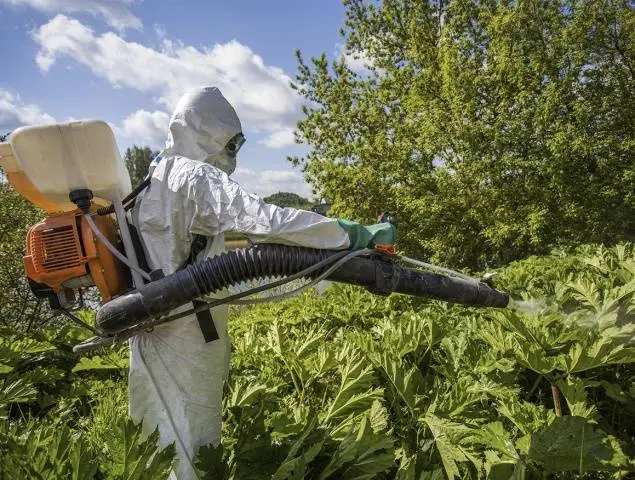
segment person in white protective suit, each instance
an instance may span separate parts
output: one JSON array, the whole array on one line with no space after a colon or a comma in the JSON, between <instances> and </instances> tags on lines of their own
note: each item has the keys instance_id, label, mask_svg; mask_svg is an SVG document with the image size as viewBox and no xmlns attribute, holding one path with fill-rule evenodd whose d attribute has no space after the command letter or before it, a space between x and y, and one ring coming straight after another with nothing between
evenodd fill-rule
<instances>
[{"instance_id":1,"label":"person in white protective suit","mask_svg":"<svg viewBox=\"0 0 635 480\"><path fill-rule=\"evenodd\" d=\"M229 178L236 166L236 153L244 141L241 124L235 110L215 86L189 90L179 101L169 123L169 133L165 148L150 167L151 185L138 196L132 215L133 223L139 232L149 268L162 270L166 276L187 264L195 236L207 237L207 245L193 260L200 261L224 251L224 232L242 232L255 242L266 242L326 249L351 249L364 248L375 243L392 243L396 232L391 224L380 224L366 227L354 222L329 218L312 212L274 206L249 193ZM195 314L157 327L152 331L139 334L130 340L129 411L134 421L143 420L144 433L148 434L158 426L161 447L175 442L177 461L173 476L180 480L198 478L194 467L197 451L201 446L220 443L223 382L227 379L230 359L230 346L226 322L228 310L227 305L211 308L211 318L218 337L214 340L206 339L200 317ZM191 303L172 313L191 309Z\"/></svg>"}]
</instances>

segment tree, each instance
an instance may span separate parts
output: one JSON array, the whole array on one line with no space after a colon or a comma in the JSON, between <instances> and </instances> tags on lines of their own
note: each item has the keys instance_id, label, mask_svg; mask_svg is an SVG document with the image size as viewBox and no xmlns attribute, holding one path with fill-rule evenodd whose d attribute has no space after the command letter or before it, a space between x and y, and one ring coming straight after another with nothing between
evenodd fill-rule
<instances>
[{"instance_id":1,"label":"tree","mask_svg":"<svg viewBox=\"0 0 635 480\"><path fill-rule=\"evenodd\" d=\"M25 238L29 227L42 220L46 215L20 196L8 182L2 182L0 187L0 327L8 327L23 332L29 332L56 316L49 309L46 301L36 299L31 293L25 274L23 259L25 252Z\"/></svg>"},{"instance_id":2,"label":"tree","mask_svg":"<svg viewBox=\"0 0 635 480\"><path fill-rule=\"evenodd\" d=\"M4 171L0 168L0 200L0 327L9 327L17 331L28 332L54 317L45 302L32 297L25 274L23 262L23 257L25 253L25 240L28 229L44 217L44 213L22 198L4 178ZM10 133L0 134L0 142L6 141Z\"/></svg>"},{"instance_id":3,"label":"tree","mask_svg":"<svg viewBox=\"0 0 635 480\"><path fill-rule=\"evenodd\" d=\"M148 147L137 147L136 145L131 148L127 148L124 157L124 161L130 175L133 188L141 183L148 173L149 166L152 160L159 153Z\"/></svg>"},{"instance_id":4,"label":"tree","mask_svg":"<svg viewBox=\"0 0 635 480\"><path fill-rule=\"evenodd\" d=\"M437 262L476 267L488 262L503 262L547 250L551 245L583 242L613 242L635 236L635 83L635 12L626 0L470 1L387 0L380 2L345 0L346 22L342 31L347 56L366 60L366 69L353 71L343 57L330 64L325 54L306 63L298 51L299 72L294 87L306 99L305 118L299 122L296 138L312 147L307 157L290 158L295 165L301 165L316 192L333 201L333 213L371 222L377 210L391 211L399 218L401 246L413 254L429 255Z\"/></svg>"},{"instance_id":5,"label":"tree","mask_svg":"<svg viewBox=\"0 0 635 480\"><path fill-rule=\"evenodd\" d=\"M292 207L296 208L305 209L309 208L313 205L309 200L298 195L294 193L288 192L279 192L264 198L264 201L281 207Z\"/></svg>"}]
</instances>

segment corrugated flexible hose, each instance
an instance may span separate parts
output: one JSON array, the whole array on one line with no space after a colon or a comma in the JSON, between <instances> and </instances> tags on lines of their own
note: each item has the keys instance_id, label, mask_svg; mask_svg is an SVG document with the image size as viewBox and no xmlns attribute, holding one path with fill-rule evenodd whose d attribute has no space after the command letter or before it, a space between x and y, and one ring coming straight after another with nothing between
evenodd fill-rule
<instances>
[{"instance_id":1,"label":"corrugated flexible hose","mask_svg":"<svg viewBox=\"0 0 635 480\"><path fill-rule=\"evenodd\" d=\"M96 323L97 329L104 334L113 334L138 324L163 315L198 298L246 281L288 276L302 271L333 256L340 258L342 252L272 244L260 244L246 248L227 252L181 270L108 302L97 312ZM425 297L466 305L488 307L506 307L509 301L507 294L494 289L482 282L405 268L375 254L352 258L328 276L328 280L361 286L377 294L388 294L392 292ZM328 265L307 275L314 279L327 269Z\"/></svg>"}]
</instances>

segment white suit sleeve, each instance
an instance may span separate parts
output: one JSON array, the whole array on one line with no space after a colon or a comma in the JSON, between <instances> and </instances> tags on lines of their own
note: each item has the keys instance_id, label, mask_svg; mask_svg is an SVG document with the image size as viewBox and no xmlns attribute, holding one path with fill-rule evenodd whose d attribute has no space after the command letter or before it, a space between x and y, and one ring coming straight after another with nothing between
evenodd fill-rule
<instances>
[{"instance_id":1,"label":"white suit sleeve","mask_svg":"<svg viewBox=\"0 0 635 480\"><path fill-rule=\"evenodd\" d=\"M210 165L204 164L197 168L188 184L187 197L193 204L194 211L190 225L190 233L211 236L226 232L234 232L246 234L253 242L263 241L314 248L329 249L347 249L350 245L349 236L336 219L328 218L313 212L291 208L283 208L267 203L257 196L249 193L237 183L231 180L225 173Z\"/></svg>"}]
</instances>

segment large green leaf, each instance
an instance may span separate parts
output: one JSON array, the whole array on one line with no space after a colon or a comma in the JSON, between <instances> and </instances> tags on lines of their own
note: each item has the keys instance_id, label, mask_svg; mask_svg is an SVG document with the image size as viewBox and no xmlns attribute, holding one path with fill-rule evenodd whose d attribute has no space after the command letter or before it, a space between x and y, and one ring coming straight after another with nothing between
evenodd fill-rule
<instances>
[{"instance_id":1,"label":"large green leaf","mask_svg":"<svg viewBox=\"0 0 635 480\"><path fill-rule=\"evenodd\" d=\"M22 379L18 379L4 384L0 390L0 419L6 419L9 405L15 403L23 403L32 401L38 392L30 383Z\"/></svg>"},{"instance_id":2,"label":"large green leaf","mask_svg":"<svg viewBox=\"0 0 635 480\"><path fill-rule=\"evenodd\" d=\"M75 372L89 370L97 370L110 369L119 370L128 367L129 362L127 358L114 356L104 356L82 357L78 363L73 367L72 372Z\"/></svg>"},{"instance_id":3,"label":"large green leaf","mask_svg":"<svg viewBox=\"0 0 635 480\"><path fill-rule=\"evenodd\" d=\"M130 419L126 419L119 425L120 439L122 446L122 457L115 460L119 467L121 477L127 480L166 479L172 467L175 456L175 445L171 444L161 450L159 446L159 433L158 428L144 439L143 437L141 424L136 424Z\"/></svg>"},{"instance_id":4,"label":"large green leaf","mask_svg":"<svg viewBox=\"0 0 635 480\"><path fill-rule=\"evenodd\" d=\"M394 463L394 441L390 436L382 434L375 434L372 430L371 423L367 417L363 417L359 427L349 433L339 444L330 461L319 475L319 480L330 478L344 478L354 480L370 480L380 473L387 471Z\"/></svg>"},{"instance_id":5,"label":"large green leaf","mask_svg":"<svg viewBox=\"0 0 635 480\"><path fill-rule=\"evenodd\" d=\"M422 402L424 390L424 384L422 375L419 369L415 366L410 367L394 358L391 352L386 351L381 354L375 360L383 375L388 381L390 390L393 391L396 399L406 405L411 416L416 419L418 413L423 407Z\"/></svg>"},{"instance_id":6,"label":"large green leaf","mask_svg":"<svg viewBox=\"0 0 635 480\"><path fill-rule=\"evenodd\" d=\"M570 411L571 415L588 419L592 419L596 412L596 407L587 405L587 400L585 392L585 385L582 379L569 376L564 380L560 379L555 383L564 396Z\"/></svg>"},{"instance_id":7,"label":"large green leaf","mask_svg":"<svg viewBox=\"0 0 635 480\"><path fill-rule=\"evenodd\" d=\"M307 426L305 431L292 445L287 456L272 476L272 480L301 480L306 478L307 469L309 465L321 451L327 436L328 431L315 429L315 420Z\"/></svg>"},{"instance_id":8,"label":"large green leaf","mask_svg":"<svg viewBox=\"0 0 635 480\"><path fill-rule=\"evenodd\" d=\"M210 444L202 447L198 450L195 465L198 471L201 480L212 480L229 478L229 469L224 457L225 452L222 445L214 446Z\"/></svg>"},{"instance_id":9,"label":"large green leaf","mask_svg":"<svg viewBox=\"0 0 635 480\"><path fill-rule=\"evenodd\" d=\"M89 451L86 440L80 438L80 439L75 440L70 453L71 477L72 480L93 480L98 470L98 462L93 452Z\"/></svg>"},{"instance_id":10,"label":"large green leaf","mask_svg":"<svg viewBox=\"0 0 635 480\"><path fill-rule=\"evenodd\" d=\"M627 460L621 450L615 450L616 446L607 435L597 429L584 418L575 416L558 417L550 426L533 434L528 455L529 459L539 464L548 471L576 471L580 473L591 471L607 471L616 470L627 466Z\"/></svg>"},{"instance_id":11,"label":"large green leaf","mask_svg":"<svg viewBox=\"0 0 635 480\"><path fill-rule=\"evenodd\" d=\"M508 458L515 461L519 460L520 456L509 433L505 431L503 424L500 422L494 422L482 426L478 432L479 440L484 445L494 449Z\"/></svg>"},{"instance_id":12,"label":"large green leaf","mask_svg":"<svg viewBox=\"0 0 635 480\"><path fill-rule=\"evenodd\" d=\"M427 425L431 432L438 452L441 458L445 472L450 480L460 475L458 464L464 462L471 461L480 470L480 463L477 459L470 445L476 441L475 432L467 426L438 417L429 413L420 419Z\"/></svg>"},{"instance_id":13,"label":"large green leaf","mask_svg":"<svg viewBox=\"0 0 635 480\"><path fill-rule=\"evenodd\" d=\"M573 345L569 353L565 358L566 370L571 373L580 372L605 365L614 364L622 364L635 362L635 324L617 328L610 328L604 331L598 339L589 345L577 344Z\"/></svg>"},{"instance_id":14,"label":"large green leaf","mask_svg":"<svg viewBox=\"0 0 635 480\"><path fill-rule=\"evenodd\" d=\"M499 404L497 408L499 413L513 423L513 424L522 434L530 434L546 427L555 420L556 416L552 409L548 409L542 405L538 405L528 402L511 398L506 401Z\"/></svg>"},{"instance_id":15,"label":"large green leaf","mask_svg":"<svg viewBox=\"0 0 635 480\"><path fill-rule=\"evenodd\" d=\"M374 378L373 369L366 362L364 357L351 351L352 355L345 358L343 363L340 368L340 378L339 387L336 392L334 397L326 409L323 422L328 423L346 418L350 415L360 415L370 408L374 401L379 398L382 393L380 389L376 389L371 387Z\"/></svg>"}]
</instances>

